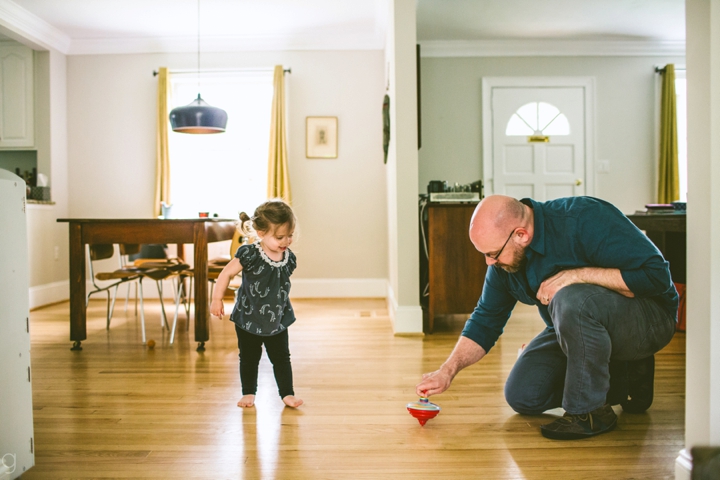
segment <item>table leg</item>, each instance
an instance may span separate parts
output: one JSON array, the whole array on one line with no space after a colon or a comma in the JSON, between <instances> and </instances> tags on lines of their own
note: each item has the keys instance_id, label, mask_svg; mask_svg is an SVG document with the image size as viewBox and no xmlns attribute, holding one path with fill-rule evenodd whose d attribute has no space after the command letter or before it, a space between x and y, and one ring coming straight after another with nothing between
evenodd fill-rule
<instances>
[{"instance_id":1,"label":"table leg","mask_svg":"<svg viewBox=\"0 0 720 480\"><path fill-rule=\"evenodd\" d=\"M194 260L195 282L195 340L198 344L197 351L203 351L205 342L209 339L209 331L208 327L209 313L208 293L207 284L207 273L208 251L206 226L203 222L197 222L194 227Z\"/></svg>"},{"instance_id":2,"label":"table leg","mask_svg":"<svg viewBox=\"0 0 720 480\"><path fill-rule=\"evenodd\" d=\"M86 339L86 268L85 249L82 240L82 226L75 224L71 224L69 230L69 263L70 285L70 340L74 342L72 350L82 350L81 341Z\"/></svg>"},{"instance_id":3,"label":"table leg","mask_svg":"<svg viewBox=\"0 0 720 480\"><path fill-rule=\"evenodd\" d=\"M427 333L432 335L434 327L435 305L435 300L433 299L433 295L431 292L428 304L427 313L428 317L427 328Z\"/></svg>"}]
</instances>

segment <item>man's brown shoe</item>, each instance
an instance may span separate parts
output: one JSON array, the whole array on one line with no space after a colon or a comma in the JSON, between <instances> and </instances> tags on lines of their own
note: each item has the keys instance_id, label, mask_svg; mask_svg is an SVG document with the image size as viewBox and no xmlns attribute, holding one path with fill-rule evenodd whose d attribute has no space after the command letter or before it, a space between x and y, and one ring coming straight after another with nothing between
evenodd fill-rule
<instances>
[{"instance_id":1,"label":"man's brown shoe","mask_svg":"<svg viewBox=\"0 0 720 480\"><path fill-rule=\"evenodd\" d=\"M559 418L553 422L540 427L542 435L548 438L562 440L580 439L590 437L608 432L615 428L617 424L617 417L611 406L606 404L602 407L586 414L573 414L565 413L563 417Z\"/></svg>"}]
</instances>

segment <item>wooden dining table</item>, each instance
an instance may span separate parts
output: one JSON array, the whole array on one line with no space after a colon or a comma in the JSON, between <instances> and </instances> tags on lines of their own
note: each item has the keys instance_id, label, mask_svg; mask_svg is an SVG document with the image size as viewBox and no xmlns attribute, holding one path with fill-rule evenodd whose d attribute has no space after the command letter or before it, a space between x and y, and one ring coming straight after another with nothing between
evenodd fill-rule
<instances>
[{"instance_id":1,"label":"wooden dining table","mask_svg":"<svg viewBox=\"0 0 720 480\"><path fill-rule=\"evenodd\" d=\"M179 257L183 257L185 244L194 244L194 292L195 340L198 344L197 351L205 350L205 342L209 340L209 304L207 283L208 243L232 239L236 226L237 220L210 217L206 218L171 219L144 219L64 218L56 221L69 224L70 324L70 340L74 342L71 350L82 350L81 342L87 338L86 297L86 244L177 244Z\"/></svg>"}]
</instances>

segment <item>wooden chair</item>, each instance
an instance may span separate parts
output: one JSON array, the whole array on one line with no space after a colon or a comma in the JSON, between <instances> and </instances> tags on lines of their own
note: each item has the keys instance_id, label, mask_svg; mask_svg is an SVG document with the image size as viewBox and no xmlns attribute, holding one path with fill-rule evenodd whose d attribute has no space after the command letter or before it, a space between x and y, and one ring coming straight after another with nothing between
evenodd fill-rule
<instances>
[{"instance_id":1,"label":"wooden chair","mask_svg":"<svg viewBox=\"0 0 720 480\"><path fill-rule=\"evenodd\" d=\"M115 255L115 249L114 244L90 244L88 248L89 266L91 279L94 289L87 294L86 303L86 308L89 303L90 296L103 291L107 293L107 298L106 329L109 329L119 285L125 283L135 281L140 279L140 275L137 269L127 267L123 265L122 252L120 258L120 268L112 271L95 273L94 268L94 262L111 258ZM102 286L98 285L97 281L111 281L110 285ZM112 297L109 291L113 290ZM131 247L128 251L132 251Z\"/></svg>"},{"instance_id":2,"label":"wooden chair","mask_svg":"<svg viewBox=\"0 0 720 480\"><path fill-rule=\"evenodd\" d=\"M186 273L189 269L189 265L183 263L178 259L136 259L132 265L138 270L140 277L138 284L140 292L142 337L142 342L146 344L146 335L143 303L142 280L146 278L153 279L156 283L160 300L162 316L161 319L161 327L170 330L171 334L169 343L173 344L175 335L181 298L187 297L184 292L184 283L182 280ZM172 328L168 324L167 317L164 305L163 292L163 281L168 279L173 279L175 283L174 299L175 303L175 310Z\"/></svg>"},{"instance_id":3,"label":"wooden chair","mask_svg":"<svg viewBox=\"0 0 720 480\"><path fill-rule=\"evenodd\" d=\"M139 254L141 246L138 244L119 244L120 262L121 269L136 270L129 259L131 256ZM135 305L135 317L138 313L138 282L133 282L135 286L134 307ZM126 291L125 308L125 312L127 312L130 294L130 283L129 283Z\"/></svg>"},{"instance_id":4,"label":"wooden chair","mask_svg":"<svg viewBox=\"0 0 720 480\"><path fill-rule=\"evenodd\" d=\"M216 281L223 269L234 257L237 250L247 239L237 228L232 238L228 257L220 257L208 260L208 281L211 283L210 298L212 295ZM231 289L236 289L237 287L230 286Z\"/></svg>"},{"instance_id":5,"label":"wooden chair","mask_svg":"<svg viewBox=\"0 0 720 480\"><path fill-rule=\"evenodd\" d=\"M120 268L111 272L94 273L93 262L113 257L115 249L113 244L97 244L89 246L90 267L91 275L95 289L88 293L86 304L91 295L103 291L107 291L108 297L107 322L107 330L109 328L118 288L120 284L132 281L137 281L138 293L135 298L140 300L140 313L142 329L142 341L146 344L146 337L144 311L144 301L142 279L149 278L156 282L161 305L161 326L171 331L170 344L174 342L180 299L186 296L181 282L177 281L175 285L175 314L172 329L168 323L163 298L163 281L167 279L177 279L190 267L177 259L159 258L161 254L157 251L148 250L146 246L135 244L119 244ZM109 281L116 280L112 284L102 287L95 282L96 279L102 281ZM109 291L114 287L112 298ZM145 254L154 258L144 258Z\"/></svg>"}]
</instances>

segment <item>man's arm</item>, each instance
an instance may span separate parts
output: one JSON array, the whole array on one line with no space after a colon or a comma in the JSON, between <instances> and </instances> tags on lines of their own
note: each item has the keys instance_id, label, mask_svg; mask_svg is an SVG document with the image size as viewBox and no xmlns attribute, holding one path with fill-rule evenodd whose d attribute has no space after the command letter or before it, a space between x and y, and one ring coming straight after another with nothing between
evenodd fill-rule
<instances>
[{"instance_id":1,"label":"man's arm","mask_svg":"<svg viewBox=\"0 0 720 480\"><path fill-rule=\"evenodd\" d=\"M416 392L418 396L425 397L432 395L441 393L448 389L455 376L463 369L479 361L486 355L486 351L482 347L472 340L461 335L454 349L448 358L438 370L434 372L423 374L423 380L416 387Z\"/></svg>"},{"instance_id":2,"label":"man's arm","mask_svg":"<svg viewBox=\"0 0 720 480\"><path fill-rule=\"evenodd\" d=\"M598 285L614 291L624 296L631 298L635 296L633 292L629 289L624 280L619 269L615 268L587 267L582 268L565 270L543 281L538 289L537 296L541 303L547 305L558 291L565 286L573 284L584 283Z\"/></svg>"}]
</instances>

